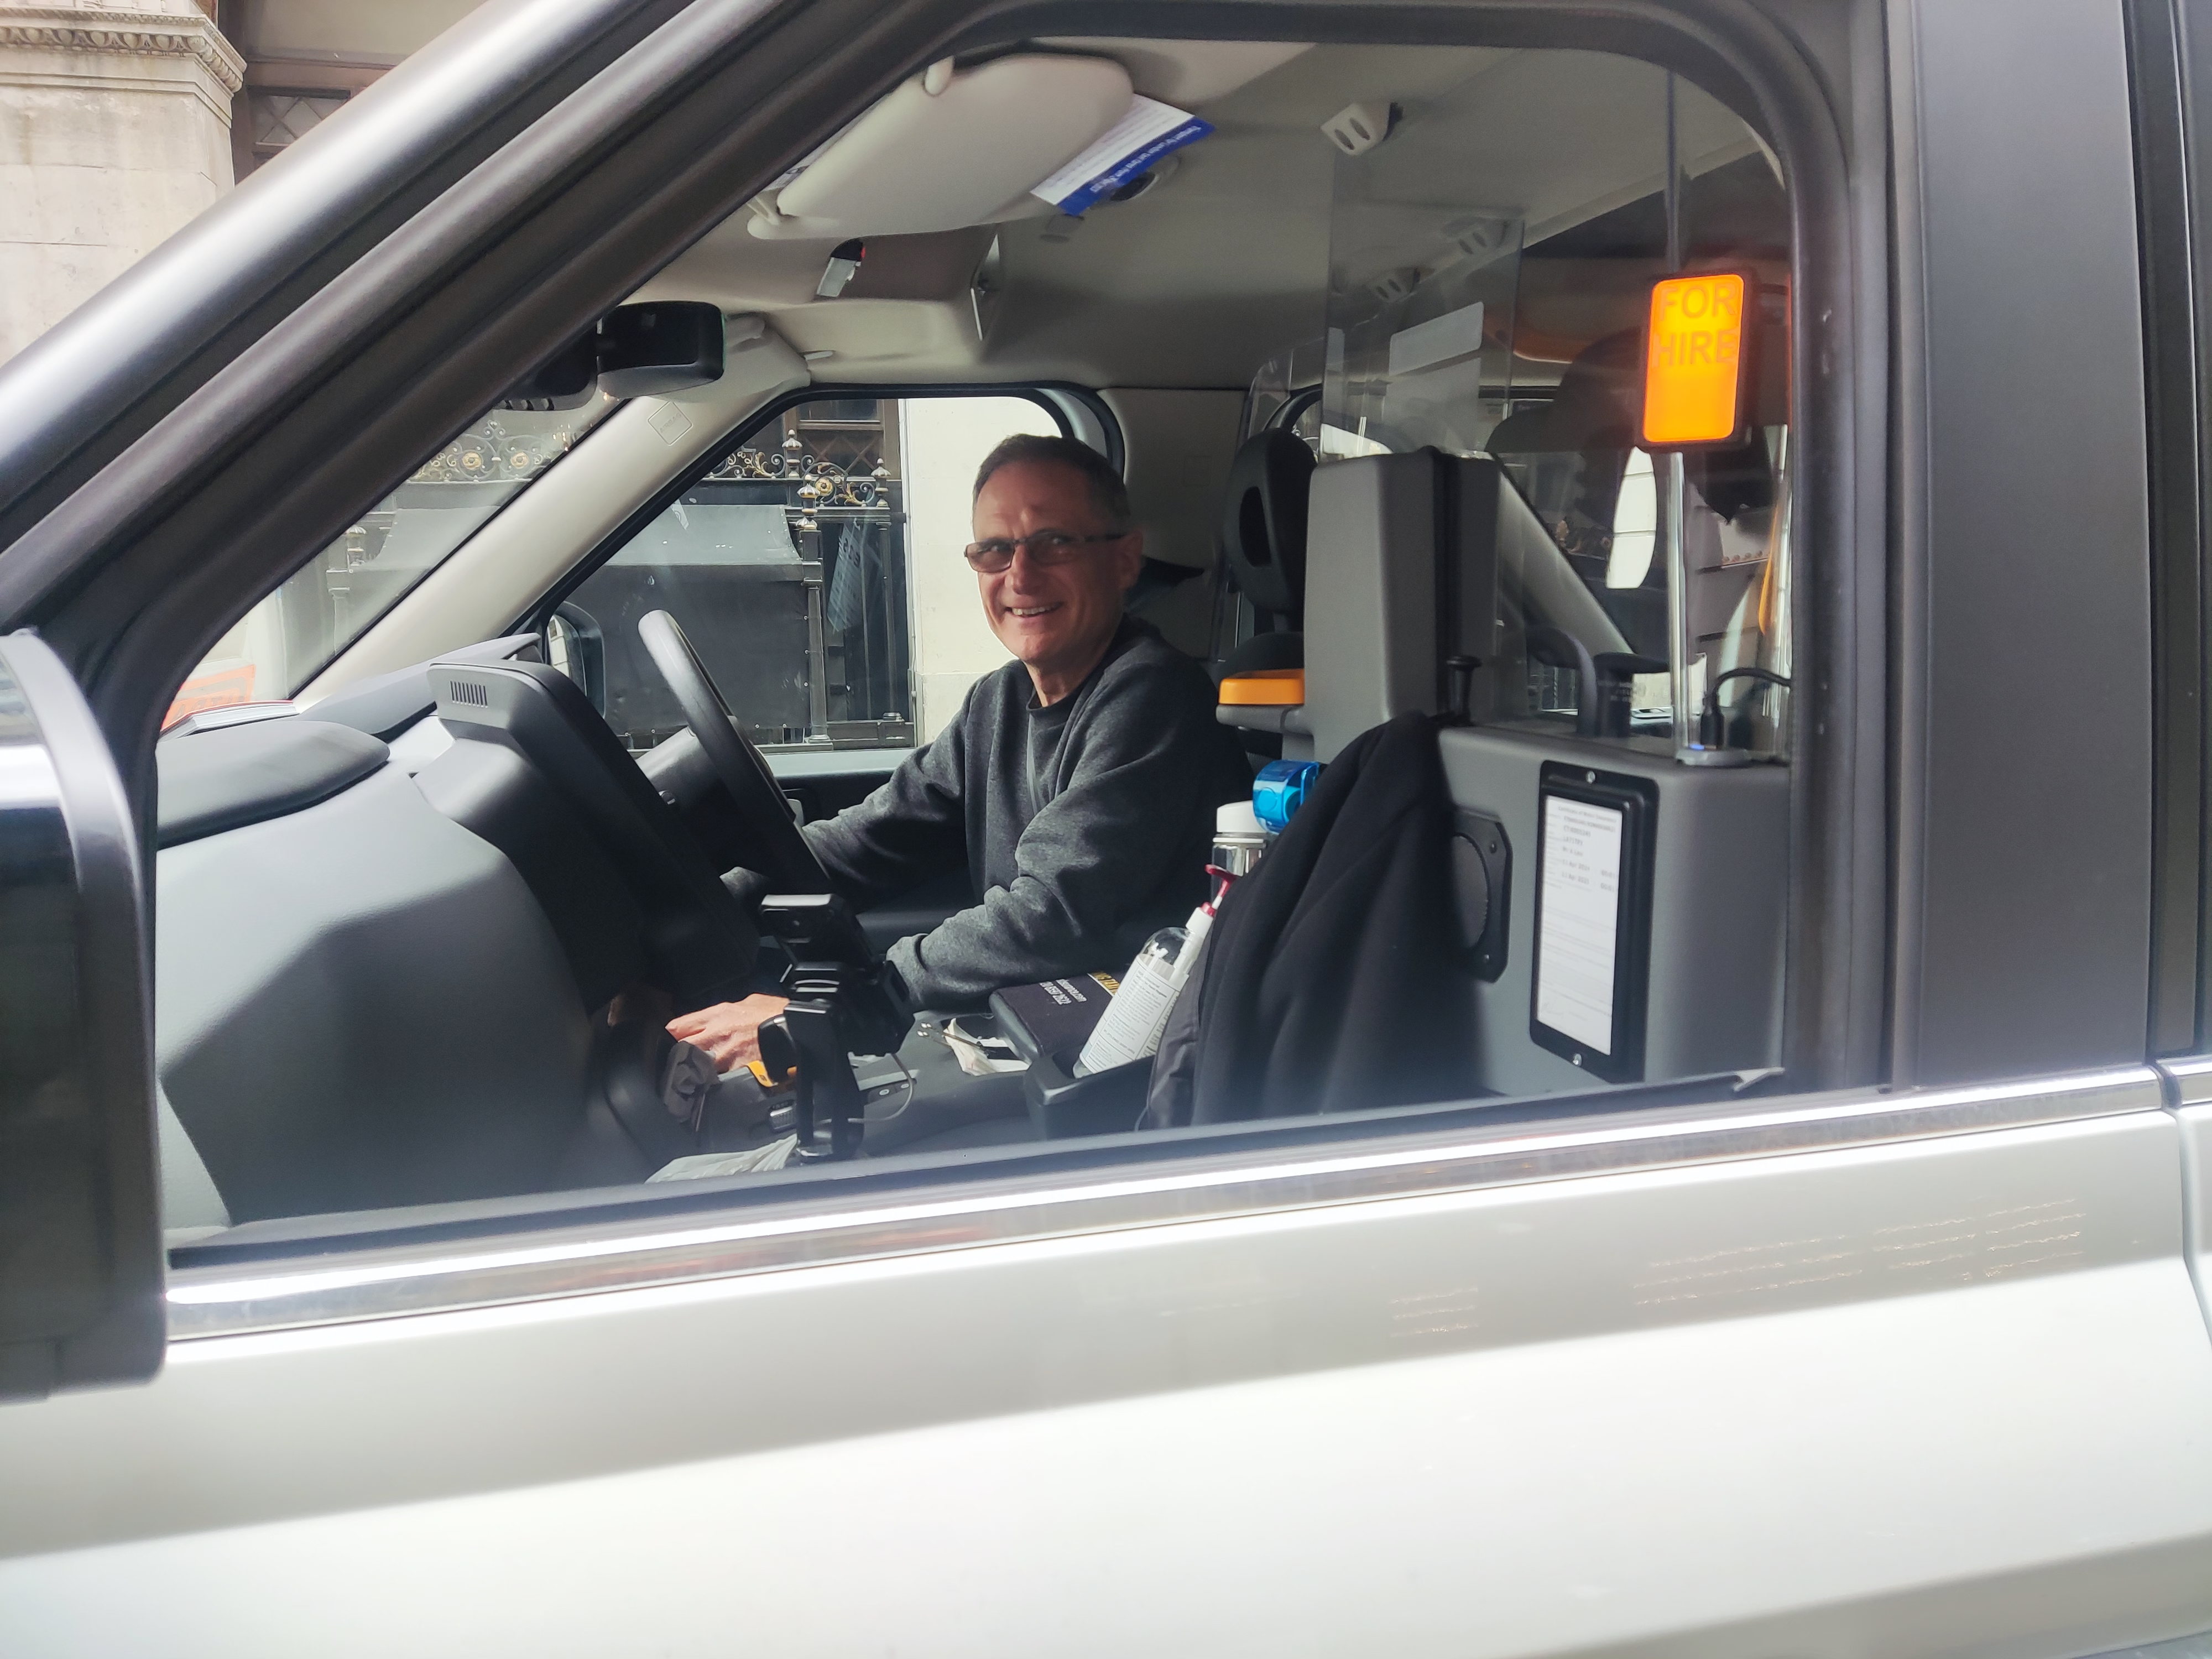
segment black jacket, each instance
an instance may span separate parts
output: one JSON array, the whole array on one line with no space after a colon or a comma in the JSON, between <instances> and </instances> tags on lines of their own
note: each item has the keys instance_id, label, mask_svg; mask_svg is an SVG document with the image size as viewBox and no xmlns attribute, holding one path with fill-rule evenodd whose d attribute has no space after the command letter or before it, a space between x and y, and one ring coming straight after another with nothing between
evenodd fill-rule
<instances>
[{"instance_id":1,"label":"black jacket","mask_svg":"<svg viewBox=\"0 0 2212 1659\"><path fill-rule=\"evenodd\" d=\"M1431 719L1408 714L1363 734L1328 766L1304 805L1261 862L1224 900L1207 944L1206 958L1164 1036L1153 1074L1146 1120L1150 1127L1355 1109L1456 1098L1471 1093L1476 1050L1469 968L1461 939L1449 848L1451 810Z\"/></svg>"}]
</instances>

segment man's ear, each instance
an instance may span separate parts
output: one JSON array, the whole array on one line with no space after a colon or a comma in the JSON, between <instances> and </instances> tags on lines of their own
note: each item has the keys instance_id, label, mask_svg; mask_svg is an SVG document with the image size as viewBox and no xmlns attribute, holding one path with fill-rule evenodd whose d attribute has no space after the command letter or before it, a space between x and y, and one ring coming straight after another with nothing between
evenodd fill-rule
<instances>
[{"instance_id":1,"label":"man's ear","mask_svg":"<svg viewBox=\"0 0 2212 1659\"><path fill-rule=\"evenodd\" d=\"M1135 585L1142 571L1147 533L1139 526L1133 529L1115 550L1116 566L1120 588L1124 593Z\"/></svg>"}]
</instances>

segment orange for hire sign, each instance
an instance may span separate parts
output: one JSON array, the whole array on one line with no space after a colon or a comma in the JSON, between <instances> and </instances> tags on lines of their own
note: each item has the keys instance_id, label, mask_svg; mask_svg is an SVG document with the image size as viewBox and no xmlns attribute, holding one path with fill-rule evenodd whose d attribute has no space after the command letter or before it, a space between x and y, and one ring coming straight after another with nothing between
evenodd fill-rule
<instances>
[{"instance_id":1,"label":"orange for hire sign","mask_svg":"<svg viewBox=\"0 0 2212 1659\"><path fill-rule=\"evenodd\" d=\"M1653 286L1646 337L1643 436L1647 446L1671 446L1727 441L1741 431L1743 324L1747 284L1741 272L1717 272L1664 279Z\"/></svg>"}]
</instances>

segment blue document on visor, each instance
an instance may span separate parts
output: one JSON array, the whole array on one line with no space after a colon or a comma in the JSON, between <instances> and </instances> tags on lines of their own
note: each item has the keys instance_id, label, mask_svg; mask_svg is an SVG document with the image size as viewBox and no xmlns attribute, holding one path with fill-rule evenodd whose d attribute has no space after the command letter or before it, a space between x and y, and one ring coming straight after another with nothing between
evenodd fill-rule
<instances>
[{"instance_id":1,"label":"blue document on visor","mask_svg":"<svg viewBox=\"0 0 2212 1659\"><path fill-rule=\"evenodd\" d=\"M1128 112L1104 135L1030 191L1058 207L1064 215L1078 216L1143 174L1165 156L1214 131L1211 123L1158 100L1134 94Z\"/></svg>"}]
</instances>

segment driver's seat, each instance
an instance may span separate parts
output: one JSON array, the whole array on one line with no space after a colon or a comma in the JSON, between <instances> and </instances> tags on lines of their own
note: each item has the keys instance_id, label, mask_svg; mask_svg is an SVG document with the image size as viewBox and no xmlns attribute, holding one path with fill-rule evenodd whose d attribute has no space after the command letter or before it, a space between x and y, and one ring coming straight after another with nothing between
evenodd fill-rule
<instances>
[{"instance_id":1,"label":"driver's seat","mask_svg":"<svg viewBox=\"0 0 2212 1659\"><path fill-rule=\"evenodd\" d=\"M1313 451L1291 431L1274 428L1255 434L1240 447L1231 466L1218 532L1230 584L1250 603L1258 630L1234 647L1219 666L1223 676L1304 666L1304 627L1310 484L1316 465Z\"/></svg>"}]
</instances>

